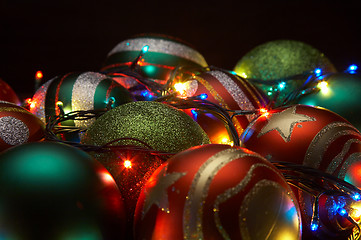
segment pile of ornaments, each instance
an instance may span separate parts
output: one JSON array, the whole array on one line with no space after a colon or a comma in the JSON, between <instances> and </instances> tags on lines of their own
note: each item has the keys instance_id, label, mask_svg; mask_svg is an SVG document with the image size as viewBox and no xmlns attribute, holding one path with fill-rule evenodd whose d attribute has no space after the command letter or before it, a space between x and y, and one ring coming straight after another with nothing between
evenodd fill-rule
<instances>
[{"instance_id":1,"label":"pile of ornaments","mask_svg":"<svg viewBox=\"0 0 361 240\"><path fill-rule=\"evenodd\" d=\"M292 40L278 40L265 43L249 51L235 66L233 71L209 66L202 55L189 44L179 39L164 35L141 34L122 41L110 51L101 69L89 72L72 72L46 81L28 101L22 101L5 81L0 81L0 239L216 239L359 239L361 219L361 143L360 95L361 79L355 72L356 65L344 72L338 72L324 54L305 43ZM278 167L292 165L291 171ZM310 180L304 177L311 170ZM77 118L69 117L77 114L84 114Z\"/></svg>"}]
</instances>

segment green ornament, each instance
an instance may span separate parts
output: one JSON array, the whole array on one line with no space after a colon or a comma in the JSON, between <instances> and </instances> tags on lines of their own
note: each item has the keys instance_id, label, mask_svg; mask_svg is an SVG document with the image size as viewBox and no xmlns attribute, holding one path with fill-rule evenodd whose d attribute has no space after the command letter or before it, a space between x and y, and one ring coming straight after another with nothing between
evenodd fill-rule
<instances>
[{"instance_id":1,"label":"green ornament","mask_svg":"<svg viewBox=\"0 0 361 240\"><path fill-rule=\"evenodd\" d=\"M361 101L361 77L360 75L344 73L337 73L335 74L326 75L322 81L317 85L318 91L315 91L307 95L302 96L298 101L298 103L307 105L323 107L332 111L342 116L352 124L361 132L361 117L360 119L361 107L360 103Z\"/></svg>"},{"instance_id":2,"label":"green ornament","mask_svg":"<svg viewBox=\"0 0 361 240\"><path fill-rule=\"evenodd\" d=\"M278 91L278 95L275 103L277 106L283 103L288 94L294 91L303 84L309 74L313 73L316 69L320 68L323 74L336 72L336 69L326 56L318 50L307 44L299 41L289 40L276 40L265 43L254 48L241 58L237 63L234 70L240 76L250 80L264 92L271 99Z\"/></svg>"},{"instance_id":3,"label":"green ornament","mask_svg":"<svg viewBox=\"0 0 361 240\"><path fill-rule=\"evenodd\" d=\"M109 53L101 71L112 72L122 68L129 68L142 51L144 55L137 64L142 75L152 79L157 80L161 83L165 83L169 78L176 67L185 67L189 69L194 69L206 67L207 64L203 56L191 46L183 41L170 36L157 34L141 34L125 40L117 44Z\"/></svg>"},{"instance_id":4,"label":"green ornament","mask_svg":"<svg viewBox=\"0 0 361 240\"><path fill-rule=\"evenodd\" d=\"M0 156L0 213L1 239L8 239L122 239L124 235L125 218L124 207L119 190L109 173L102 165L86 153L76 148L64 144L48 142L38 142L20 145L3 152Z\"/></svg>"},{"instance_id":5,"label":"green ornament","mask_svg":"<svg viewBox=\"0 0 361 240\"><path fill-rule=\"evenodd\" d=\"M114 140L121 138L132 138L143 141L155 150L165 152L176 153L194 146L206 144L210 143L208 136L198 124L193 119L183 112L175 108L159 102L138 101L125 104L117 107L104 114L91 125L81 140L82 143L96 145L100 146ZM134 145L147 147L138 141L130 140L122 140L115 143L119 145Z\"/></svg>"}]
</instances>

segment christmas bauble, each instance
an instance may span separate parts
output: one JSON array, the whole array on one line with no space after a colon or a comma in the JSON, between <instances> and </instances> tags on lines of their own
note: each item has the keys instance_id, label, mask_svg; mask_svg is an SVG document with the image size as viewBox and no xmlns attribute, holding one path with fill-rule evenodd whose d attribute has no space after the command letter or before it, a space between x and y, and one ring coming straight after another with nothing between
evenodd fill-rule
<instances>
[{"instance_id":1,"label":"christmas bauble","mask_svg":"<svg viewBox=\"0 0 361 240\"><path fill-rule=\"evenodd\" d=\"M144 187L139 198L135 215L135 239L287 239L300 239L301 223L299 209L292 193L284 178L275 167L259 155L244 148L221 145L212 144L191 148L178 154L171 158L163 165L156 170Z\"/></svg>"},{"instance_id":2,"label":"christmas bauble","mask_svg":"<svg viewBox=\"0 0 361 240\"><path fill-rule=\"evenodd\" d=\"M294 105L292 106L275 109L258 118L246 129L241 137L242 145L247 148L260 154L269 160L273 161L290 162L315 168L349 182L360 188L361 185L356 185L359 181L357 176L353 170L359 165L361 153L361 136L357 129L346 120L337 114L327 109L303 105ZM304 224L303 235L310 234L310 227L312 212L312 198L307 194L300 192L299 197L300 204ZM328 235L329 238L343 234L345 230L336 225L323 227L323 224L318 231ZM351 174L354 178L350 177Z\"/></svg>"},{"instance_id":3,"label":"christmas bauble","mask_svg":"<svg viewBox=\"0 0 361 240\"><path fill-rule=\"evenodd\" d=\"M197 68L206 67L207 64L203 56L191 46L183 41L167 35L145 34L141 34L125 40L116 45L109 53L102 69L102 71L111 72L123 68L129 68L139 55L143 48L143 47L148 46L147 51L144 51L144 55L137 64L142 75L155 80L159 80L160 83L165 83L165 80L168 80L172 72L176 67L180 66L188 68Z\"/></svg>"},{"instance_id":4,"label":"christmas bauble","mask_svg":"<svg viewBox=\"0 0 361 240\"><path fill-rule=\"evenodd\" d=\"M4 239L124 239L124 208L119 191L113 179L104 167L93 159L86 153L76 148L57 143L45 142L24 144L13 148L0 155L0 214L1 234Z\"/></svg>"},{"instance_id":5,"label":"christmas bauble","mask_svg":"<svg viewBox=\"0 0 361 240\"><path fill-rule=\"evenodd\" d=\"M254 111L266 106L268 102L267 98L263 95L261 95L260 91L246 80L241 78L226 71L212 70L192 77L185 82L195 82L189 85L190 87L186 91L193 92L188 95L195 96L200 95L207 96L206 100L210 101L219 105L228 110L237 110ZM233 121L238 133L241 134L248 125L258 114L248 114L246 115L240 115L233 118Z\"/></svg>"},{"instance_id":6,"label":"christmas bauble","mask_svg":"<svg viewBox=\"0 0 361 240\"><path fill-rule=\"evenodd\" d=\"M121 138L131 138L129 139L117 141L116 144L125 145L135 145L143 147L148 147L138 141L141 140L155 150L163 152L175 153L186 149L190 147L209 143L209 138L199 125L183 112L175 108L162 103L154 102L139 101L125 104L117 107L109 111L97 119L89 128L82 139L82 143L96 145L100 146L114 140Z\"/></svg>"},{"instance_id":7,"label":"christmas bauble","mask_svg":"<svg viewBox=\"0 0 361 240\"><path fill-rule=\"evenodd\" d=\"M275 40L259 45L244 55L237 63L234 70L238 75L248 79L259 80L252 82L258 86L267 94L272 98L277 91L279 94L276 101L277 106L281 105L285 99L287 95L301 86L307 78L307 76L299 79L295 76L313 73L316 69L320 69L324 73L336 72L336 69L326 56L321 52L313 47L303 42L291 40Z\"/></svg>"},{"instance_id":8,"label":"christmas bauble","mask_svg":"<svg viewBox=\"0 0 361 240\"><path fill-rule=\"evenodd\" d=\"M18 97L15 92L10 86L9 84L8 84L0 78L0 101L5 101L13 103L17 105L21 105L21 103Z\"/></svg>"},{"instance_id":9,"label":"christmas bauble","mask_svg":"<svg viewBox=\"0 0 361 240\"><path fill-rule=\"evenodd\" d=\"M44 137L44 131L45 127L42 121L35 116L26 109L9 102L0 101L0 152L13 146L23 144L27 142L33 142L42 140Z\"/></svg>"},{"instance_id":10,"label":"christmas bauble","mask_svg":"<svg viewBox=\"0 0 361 240\"><path fill-rule=\"evenodd\" d=\"M83 73L70 73L63 76L54 78L48 81L40 87L34 95L32 100L32 104L30 110L45 123L47 123L50 117L55 116L60 114L59 103L60 101L65 114L73 111L105 109L110 98L114 99L113 107L132 101L132 97L128 91L112 79L103 74L92 72L85 72ZM94 119L89 119L87 120L69 120L61 123L64 126L73 126L86 129L88 127L96 120ZM79 138L77 134L69 134L63 136L68 140L79 141Z\"/></svg>"},{"instance_id":11,"label":"christmas bauble","mask_svg":"<svg viewBox=\"0 0 361 240\"><path fill-rule=\"evenodd\" d=\"M361 128L361 120L360 116L361 108L359 103L361 99L361 79L360 75L343 73L334 74L326 75L318 85L317 84L319 91L315 91L307 95L301 97L298 103L303 104L323 107L328 109L340 115L350 121L360 132Z\"/></svg>"}]
</instances>

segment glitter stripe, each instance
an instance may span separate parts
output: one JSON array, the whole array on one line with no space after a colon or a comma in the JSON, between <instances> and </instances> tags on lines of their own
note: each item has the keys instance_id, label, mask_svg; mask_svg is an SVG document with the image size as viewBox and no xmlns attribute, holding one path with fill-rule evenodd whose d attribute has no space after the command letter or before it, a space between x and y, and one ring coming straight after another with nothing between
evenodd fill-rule
<instances>
[{"instance_id":1,"label":"glitter stripe","mask_svg":"<svg viewBox=\"0 0 361 240\"><path fill-rule=\"evenodd\" d=\"M149 52L155 52L168 54L180 57L194 62L203 67L208 66L205 60L201 54L195 50L185 45L171 41L162 39L144 38L137 38L135 39L131 39L120 42L118 45L109 52L108 57L116 53L126 51L140 51L145 45L149 45Z\"/></svg>"},{"instance_id":2,"label":"glitter stripe","mask_svg":"<svg viewBox=\"0 0 361 240\"><path fill-rule=\"evenodd\" d=\"M251 102L250 103L249 99L242 90L237 84L234 79L233 79L226 74L220 71L210 71L209 74L213 76L222 84L229 94L230 94L241 110L255 110L255 108ZM248 120L249 121L253 120L252 119L249 115L246 116ZM254 95L252 96L256 99Z\"/></svg>"},{"instance_id":3,"label":"glitter stripe","mask_svg":"<svg viewBox=\"0 0 361 240\"><path fill-rule=\"evenodd\" d=\"M94 99L96 88L100 82L107 78L107 76L99 73L91 72L87 72L78 76L73 86L72 93L72 111L89 110L94 109ZM74 122L76 127L85 128L95 121L95 119L90 119L86 120L79 121L75 120Z\"/></svg>"},{"instance_id":4,"label":"glitter stripe","mask_svg":"<svg viewBox=\"0 0 361 240\"><path fill-rule=\"evenodd\" d=\"M345 177L348 169L349 169L350 165L351 165L356 162L359 162L361 158L361 154L360 152L356 152L356 153L351 154L345 161L342 166L341 169L338 174L338 178L343 179L343 181Z\"/></svg>"},{"instance_id":5,"label":"glitter stripe","mask_svg":"<svg viewBox=\"0 0 361 240\"><path fill-rule=\"evenodd\" d=\"M326 173L333 174L342 162L343 159L350 149L350 148L353 143L360 144L361 144L361 142L359 139L353 138L354 139L349 139L344 145L342 150L336 157L332 159L331 163L329 165L326 170ZM359 136L359 134L355 134L353 131L349 134L352 135L356 136L355 137Z\"/></svg>"},{"instance_id":6,"label":"glitter stripe","mask_svg":"<svg viewBox=\"0 0 361 240\"><path fill-rule=\"evenodd\" d=\"M306 152L304 160L302 165L313 167L317 169L319 168L321 163L323 159L324 154L330 145L337 137L350 134L357 132L356 128L351 125L347 123L341 122L335 122L327 125L319 131L313 139L308 148Z\"/></svg>"},{"instance_id":7,"label":"glitter stripe","mask_svg":"<svg viewBox=\"0 0 361 240\"><path fill-rule=\"evenodd\" d=\"M38 117L44 124L46 124L45 111L45 102L46 96L48 89L49 86L57 77L54 78L46 82L37 90L32 99L35 105L35 107L31 109L31 113L32 113Z\"/></svg>"},{"instance_id":8,"label":"glitter stripe","mask_svg":"<svg viewBox=\"0 0 361 240\"><path fill-rule=\"evenodd\" d=\"M237 194L247 186L247 184L251 181L254 172L257 168L264 167L272 171L282 178L284 177L279 174L279 172L269 166L265 164L259 163L252 165L245 176L244 177L236 186L226 190L225 192L217 196L217 197L214 204L215 220L216 226L219 232L220 232L224 239L230 239L230 237L223 227L222 226L221 221L219 215L219 205L231 198Z\"/></svg>"},{"instance_id":9,"label":"glitter stripe","mask_svg":"<svg viewBox=\"0 0 361 240\"><path fill-rule=\"evenodd\" d=\"M213 97L222 107L226 109L230 109L226 102L224 100L219 94L212 86L209 82L202 78L198 76L193 76L191 80L195 79L196 80L200 83L210 92ZM233 118L232 121L234 124L236 128L239 133L243 131L243 129L238 119L237 118Z\"/></svg>"},{"instance_id":10,"label":"glitter stripe","mask_svg":"<svg viewBox=\"0 0 361 240\"><path fill-rule=\"evenodd\" d=\"M213 179L220 169L232 161L241 157L250 156L239 149L227 149L217 153L211 157L200 167L198 172L196 173L187 196L184 208L183 227L184 239L203 239L202 223L203 211L203 203L207 196L210 185Z\"/></svg>"}]
</instances>

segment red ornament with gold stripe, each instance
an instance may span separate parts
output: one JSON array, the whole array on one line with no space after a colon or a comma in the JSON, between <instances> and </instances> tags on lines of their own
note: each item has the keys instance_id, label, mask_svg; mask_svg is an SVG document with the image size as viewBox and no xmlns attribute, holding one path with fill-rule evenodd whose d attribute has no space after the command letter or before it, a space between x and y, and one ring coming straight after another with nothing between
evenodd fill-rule
<instances>
[{"instance_id":1,"label":"red ornament with gold stripe","mask_svg":"<svg viewBox=\"0 0 361 240\"><path fill-rule=\"evenodd\" d=\"M298 206L293 194L280 172L271 164L259 155L246 149L227 145L210 144L191 148L177 154L156 170L146 184L139 197L135 214L135 239L252 239L301 239L301 220Z\"/></svg>"},{"instance_id":2,"label":"red ornament with gold stripe","mask_svg":"<svg viewBox=\"0 0 361 240\"><path fill-rule=\"evenodd\" d=\"M188 86L182 91L184 95L188 97L193 96L199 96L202 98L219 105L224 108L230 110L236 110L253 111L257 112L261 108L266 107L269 101L259 90L246 80L238 76L226 71L216 70L211 70L198 75L193 76L184 83ZM238 115L232 119L239 135L248 125L259 113L255 113L254 114ZM203 123L198 122L202 127Z\"/></svg>"},{"instance_id":3,"label":"red ornament with gold stripe","mask_svg":"<svg viewBox=\"0 0 361 240\"><path fill-rule=\"evenodd\" d=\"M44 137L44 131L45 127L41 120L24 108L16 105L13 103L2 101L0 101L0 152L16 145L20 145L29 142L34 142L42 140Z\"/></svg>"},{"instance_id":4,"label":"red ornament with gold stripe","mask_svg":"<svg viewBox=\"0 0 361 240\"><path fill-rule=\"evenodd\" d=\"M290 162L315 168L330 174L361 188L361 179L359 174L361 167L361 136L358 130L346 120L337 114L324 108L319 108L303 105L294 105L292 106L274 109L261 116L251 123L241 136L242 146L258 153L271 161ZM339 236L352 225L349 221L346 225L336 219L337 216L329 215L328 223L320 226L320 230L330 238ZM300 192L299 197L299 201L302 212L304 227L304 235L309 234L312 211L312 200L310 196L304 193Z\"/></svg>"},{"instance_id":5,"label":"red ornament with gold stripe","mask_svg":"<svg viewBox=\"0 0 361 240\"><path fill-rule=\"evenodd\" d=\"M56 77L48 81L39 88L34 95L31 101L30 107L30 111L41 119L44 123L48 123L49 118L61 114L61 108L65 114L74 111L101 110L106 108L110 100L113 101L112 107L114 107L133 101L133 100L129 92L122 86L106 75L94 72L85 72L83 73L75 72L73 73L69 73L60 77ZM62 126L75 127L85 129L91 125L96 119L89 119L87 120L68 120L61 123ZM79 135L70 133L63 136L66 140L79 141Z\"/></svg>"}]
</instances>

